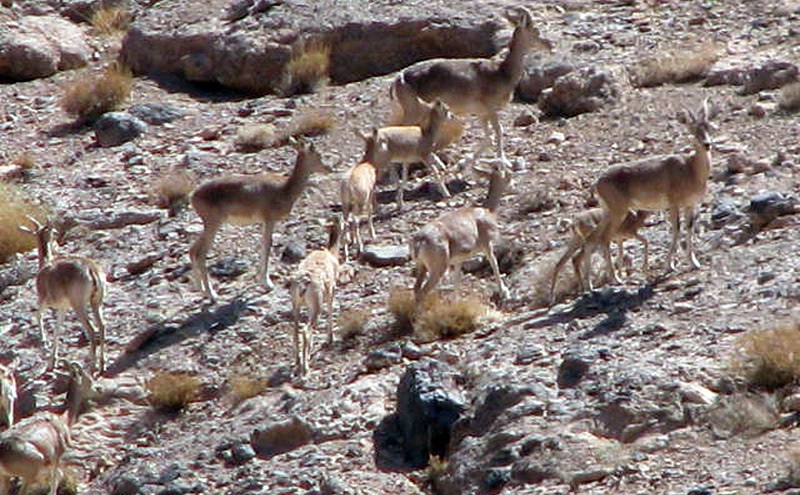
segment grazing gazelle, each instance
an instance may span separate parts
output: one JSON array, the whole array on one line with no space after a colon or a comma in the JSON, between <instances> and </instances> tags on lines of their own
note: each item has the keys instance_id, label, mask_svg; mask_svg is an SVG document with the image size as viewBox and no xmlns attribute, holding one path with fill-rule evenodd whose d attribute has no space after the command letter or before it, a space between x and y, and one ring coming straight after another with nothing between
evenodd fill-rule
<instances>
[{"instance_id":1,"label":"grazing gazelle","mask_svg":"<svg viewBox=\"0 0 800 495\"><path fill-rule=\"evenodd\" d=\"M15 371L19 362L19 358L15 357L8 365L0 365L0 406L5 414L5 420L7 428L12 426L14 421L14 416L16 401L18 397L17 383L15 375Z\"/></svg>"},{"instance_id":2,"label":"grazing gazelle","mask_svg":"<svg viewBox=\"0 0 800 495\"><path fill-rule=\"evenodd\" d=\"M523 58L530 48L537 47L549 50L553 47L550 42L540 37L539 31L534 25L530 14L526 9L519 7L506 17L516 25L505 57L501 59L464 59L433 59L419 62L403 70L393 82L390 94L395 96L395 101L402 109L402 113L417 113L417 102L408 95L416 96L424 101L443 100L455 115L473 114L479 118L484 128L484 136L474 156L474 161L480 157L490 140L490 124L494 131L498 157L505 159L502 142L502 129L498 114L510 101L523 72Z\"/></svg>"},{"instance_id":3,"label":"grazing gazelle","mask_svg":"<svg viewBox=\"0 0 800 495\"><path fill-rule=\"evenodd\" d=\"M273 174L259 175L234 175L216 179L203 183L192 194L191 203L203 222L203 232L190 248L189 252L194 270L203 291L208 295L212 302L216 300L216 294L210 283L206 263L207 254L214 242L215 236L223 224L245 225L262 224L262 243L258 275L270 291L274 286L269 273L269 254L272 244L272 235L275 224L289 215L294 204L305 189L312 174L329 170L323 165L320 155L311 142L295 143L298 153L293 170L288 177Z\"/></svg>"},{"instance_id":4,"label":"grazing gazelle","mask_svg":"<svg viewBox=\"0 0 800 495\"><path fill-rule=\"evenodd\" d=\"M35 225L35 231L23 225L19 227L22 231L36 236L38 244L39 271L36 277L36 286L39 302L37 313L37 320L42 342L46 344L47 340L43 325L43 311L48 308L55 308L57 312L57 323L54 328L51 357L49 367L53 368L58 358L59 334L63 326L63 310L71 307L77 314L83 326L85 336L90 343L91 363L92 370L101 374L105 367L104 349L105 345L105 326L102 309L105 290L105 275L103 269L94 261L88 258L70 257L53 257L52 253L54 228L50 222L43 225L29 215L28 220ZM91 307L95 322L91 321L86 310L87 304Z\"/></svg>"},{"instance_id":5,"label":"grazing gazelle","mask_svg":"<svg viewBox=\"0 0 800 495\"><path fill-rule=\"evenodd\" d=\"M294 344L295 364L300 374L306 374L309 368L308 364L310 352L312 347L312 332L316 330L324 303L327 307L327 322L328 344L334 341L332 312L336 286L340 268L339 257L340 238L341 232L339 223L335 221L330 225L327 249L313 251L301 262L292 279L290 290L293 310L294 332ZM307 306L309 313L309 321L307 325L301 322L301 306Z\"/></svg>"},{"instance_id":6,"label":"grazing gazelle","mask_svg":"<svg viewBox=\"0 0 800 495\"><path fill-rule=\"evenodd\" d=\"M435 287L449 268L455 274L455 286L460 282L461 265L466 259L479 252L484 253L488 259L496 279L501 298L508 298L508 291L501 277L493 246L499 236L497 221L497 211L502 195L510 183L511 177L503 162L499 161L493 166L486 199L483 207L464 207L445 214L422 227L410 240L410 251L417 268L417 272L414 290L416 303L420 304Z\"/></svg>"},{"instance_id":7,"label":"grazing gazelle","mask_svg":"<svg viewBox=\"0 0 800 495\"><path fill-rule=\"evenodd\" d=\"M359 216L366 216L371 240L376 236L373 223L373 212L375 200L375 190L377 178L380 172L381 165L378 161L380 153L385 154L385 142L378 142L378 129L373 128L370 135L359 135L365 142L365 150L361 160L347 171L340 184L340 195L342 206L341 229L344 248L344 261L349 262L349 247L352 242L356 242L357 252L361 253L363 246L359 223ZM379 149L382 145L383 150Z\"/></svg>"},{"instance_id":8,"label":"grazing gazelle","mask_svg":"<svg viewBox=\"0 0 800 495\"><path fill-rule=\"evenodd\" d=\"M550 303L555 304L555 290L557 278L566 261L571 258L576 275L582 274L580 268L577 264L581 261L581 252L590 234L603 223L605 210L601 208L595 208L582 212L575 217L571 226L571 237L567 248L555 266L551 280L550 293ZM609 240L618 244L619 258L622 259L623 253L623 242L628 239L637 238L643 245L643 267L646 272L648 264L648 240L637 231L643 227L650 212L644 211L629 212L615 234L609 236Z\"/></svg>"},{"instance_id":9,"label":"grazing gazelle","mask_svg":"<svg viewBox=\"0 0 800 495\"><path fill-rule=\"evenodd\" d=\"M591 253L598 247L602 246L607 266L615 282L622 283L612 262L609 243L631 210L659 211L669 209L672 227L672 240L667 260L670 269L675 270L674 254L677 250L680 230L680 216L682 211L686 222L686 254L693 267L700 268L693 250L692 236L695 219L694 206L702 200L705 195L711 164L711 115L707 98L697 113L685 110L678 114L677 120L686 126L693 138L694 151L690 154L661 156L613 166L606 170L598 180L596 189L606 213L603 224L588 237L581 256L587 256L584 279L589 275ZM591 288L591 280L584 280L582 286Z\"/></svg>"},{"instance_id":10,"label":"grazing gazelle","mask_svg":"<svg viewBox=\"0 0 800 495\"><path fill-rule=\"evenodd\" d=\"M444 123L453 118L445 104L437 99L433 104L428 120L422 125L391 126L380 128L377 133L376 139L380 149L385 148L385 153L379 151L378 155L380 163L397 162L402 163L402 176L397 192L397 203L401 209L404 203L404 191L408 176L408 167L410 163L422 162L432 170L445 197L451 197L444 180L445 165L435 153L437 149L435 145L441 134Z\"/></svg>"},{"instance_id":11,"label":"grazing gazelle","mask_svg":"<svg viewBox=\"0 0 800 495\"><path fill-rule=\"evenodd\" d=\"M11 477L17 477L21 480L20 495L26 495L31 484L47 474L50 486L49 495L56 495L62 477L61 460L70 445L70 430L77 417L92 384L70 370L68 389L65 399L65 410L60 415L49 411L40 411L29 417L22 420L0 434L0 485L3 489L2 493L9 493Z\"/></svg>"}]
</instances>

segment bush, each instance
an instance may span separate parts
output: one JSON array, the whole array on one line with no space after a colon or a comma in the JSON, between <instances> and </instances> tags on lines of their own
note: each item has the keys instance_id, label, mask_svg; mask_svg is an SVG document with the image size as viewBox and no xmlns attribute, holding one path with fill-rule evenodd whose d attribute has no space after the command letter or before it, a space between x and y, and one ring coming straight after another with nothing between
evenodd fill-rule
<instances>
[{"instance_id":1,"label":"bush","mask_svg":"<svg viewBox=\"0 0 800 495\"><path fill-rule=\"evenodd\" d=\"M785 111L794 112L800 110L800 82L795 83L783 87L780 94L779 101L779 107Z\"/></svg>"},{"instance_id":2,"label":"bush","mask_svg":"<svg viewBox=\"0 0 800 495\"><path fill-rule=\"evenodd\" d=\"M474 331L479 328L480 322L487 313L489 309L481 300L474 296L462 297L455 295L445 299L437 294L430 294L426 300L414 326L414 335L416 340L423 342L429 342L437 340L455 338Z\"/></svg>"},{"instance_id":3,"label":"bush","mask_svg":"<svg viewBox=\"0 0 800 495\"><path fill-rule=\"evenodd\" d=\"M187 373L158 373L148 382L147 387L149 394L149 401L152 406L159 410L169 413L177 413L186 407L191 401L197 397L201 383L199 379Z\"/></svg>"},{"instance_id":4,"label":"bush","mask_svg":"<svg viewBox=\"0 0 800 495\"><path fill-rule=\"evenodd\" d=\"M37 219L40 223L45 224L47 215L45 209L34 203L24 190L17 186L12 184L0 182L0 262L6 262L13 254L26 252L37 248L37 241L34 235L20 231L18 227L23 226L33 227L26 216L31 216Z\"/></svg>"},{"instance_id":5,"label":"bush","mask_svg":"<svg viewBox=\"0 0 800 495\"><path fill-rule=\"evenodd\" d=\"M91 122L97 119L102 115L117 108L129 97L133 80L130 70L118 64L112 64L93 77L87 77L82 74L66 88L62 101L62 108L69 114L75 116L79 122Z\"/></svg>"},{"instance_id":6,"label":"bush","mask_svg":"<svg viewBox=\"0 0 800 495\"><path fill-rule=\"evenodd\" d=\"M188 198L194 187L194 179L191 173L184 171L173 171L162 178L157 185L156 191L159 206L169 210L169 216L174 216L188 204Z\"/></svg>"},{"instance_id":7,"label":"bush","mask_svg":"<svg viewBox=\"0 0 800 495\"><path fill-rule=\"evenodd\" d=\"M681 83L694 81L706 76L718 58L716 45L706 42L695 51L683 51L676 53L672 53L646 60L631 69L631 83L637 87L652 87L670 83Z\"/></svg>"},{"instance_id":8,"label":"bush","mask_svg":"<svg viewBox=\"0 0 800 495\"><path fill-rule=\"evenodd\" d=\"M800 322L765 331L750 333L739 338L736 347L737 356L734 361L734 368L753 386L770 390L774 390L796 382L800 379Z\"/></svg>"},{"instance_id":9,"label":"bush","mask_svg":"<svg viewBox=\"0 0 800 495\"><path fill-rule=\"evenodd\" d=\"M361 309L351 309L344 312L340 315L338 325L339 330L342 340L352 340L364 333L364 329L370 317L370 310L363 308Z\"/></svg>"},{"instance_id":10,"label":"bush","mask_svg":"<svg viewBox=\"0 0 800 495\"><path fill-rule=\"evenodd\" d=\"M294 117L287 127L279 135L275 141L274 146L282 146L287 144L292 138L313 137L325 134L331 130L335 124L335 119L331 113L325 110L313 110L307 112L301 113Z\"/></svg>"},{"instance_id":11,"label":"bush","mask_svg":"<svg viewBox=\"0 0 800 495\"><path fill-rule=\"evenodd\" d=\"M414 322L417 312L413 291L409 290L393 290L390 295L387 303L389 311L394 318L394 322L392 326L393 334L398 337L411 334L414 329Z\"/></svg>"},{"instance_id":12,"label":"bush","mask_svg":"<svg viewBox=\"0 0 800 495\"><path fill-rule=\"evenodd\" d=\"M309 40L305 40L296 45L292 57L285 70L283 90L283 95L290 96L296 94L315 92L328 83L331 47L329 43L322 39L315 38Z\"/></svg>"},{"instance_id":13,"label":"bush","mask_svg":"<svg viewBox=\"0 0 800 495\"><path fill-rule=\"evenodd\" d=\"M111 6L101 6L91 15L90 23L101 35L110 35L127 31L131 18L127 10L121 7Z\"/></svg>"},{"instance_id":14,"label":"bush","mask_svg":"<svg viewBox=\"0 0 800 495\"><path fill-rule=\"evenodd\" d=\"M274 126L270 124L248 124L238 128L235 140L235 146L239 151L248 152L256 152L274 145L277 140L277 135Z\"/></svg>"},{"instance_id":15,"label":"bush","mask_svg":"<svg viewBox=\"0 0 800 495\"><path fill-rule=\"evenodd\" d=\"M263 392L267 387L267 380L262 378L255 379L245 376L235 376L230 379L230 390L235 404L256 396Z\"/></svg>"}]
</instances>

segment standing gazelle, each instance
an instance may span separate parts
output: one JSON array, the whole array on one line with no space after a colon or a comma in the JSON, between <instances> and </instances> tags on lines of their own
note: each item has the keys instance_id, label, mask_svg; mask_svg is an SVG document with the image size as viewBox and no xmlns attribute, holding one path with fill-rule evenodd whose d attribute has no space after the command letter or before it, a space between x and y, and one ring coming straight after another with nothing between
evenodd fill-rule
<instances>
[{"instance_id":1,"label":"standing gazelle","mask_svg":"<svg viewBox=\"0 0 800 495\"><path fill-rule=\"evenodd\" d=\"M582 255L587 257L585 278L590 272L590 255L598 246L602 246L607 265L611 275L617 283L621 282L611 259L609 243L631 210L661 211L669 209L672 227L672 240L667 260L670 269L675 270L674 255L678 246L680 227L680 216L682 211L686 222L686 254L693 267L700 268L693 250L692 236L695 219L694 206L702 200L705 194L711 166L710 150L712 143L710 132L712 128L708 99L706 99L697 114L684 110L678 114L677 120L686 126L693 137L693 153L686 155L672 155L656 157L610 167L598 180L596 190L607 213L602 226L594 231L587 240ZM591 289L591 280L582 283Z\"/></svg>"},{"instance_id":2,"label":"standing gazelle","mask_svg":"<svg viewBox=\"0 0 800 495\"><path fill-rule=\"evenodd\" d=\"M57 310L57 323L54 329L51 356L49 368L53 368L58 358L59 334L63 326L63 310L71 307L77 314L83 326L85 336L90 343L91 363L92 370L102 374L105 367L104 349L105 345L105 326L102 310L105 288L105 275L103 269L92 259L73 257L53 257L52 253L54 228L51 223L43 225L29 215L28 219L35 225L35 231L21 225L19 230L35 235L38 242L39 271L36 277L36 286L39 302L37 313L37 320L42 342L46 345L47 341L43 325L43 311L49 307ZM87 304L91 307L95 322L91 322L86 309Z\"/></svg>"},{"instance_id":3,"label":"standing gazelle","mask_svg":"<svg viewBox=\"0 0 800 495\"><path fill-rule=\"evenodd\" d=\"M8 365L0 365L0 405L5 415L5 426L8 428L12 426L14 422L14 416L16 401L18 397L17 382L15 376L15 371L19 362L19 358L15 357Z\"/></svg>"},{"instance_id":4,"label":"standing gazelle","mask_svg":"<svg viewBox=\"0 0 800 495\"><path fill-rule=\"evenodd\" d=\"M502 161L495 163L492 171L486 199L483 207L464 207L445 214L424 226L411 238L410 245L411 256L416 263L417 271L414 289L416 303L420 304L435 287L449 268L455 276L455 286L460 282L461 264L472 255L481 252L487 257L496 279L501 298L508 298L508 291L501 277L493 246L499 236L497 221L497 211L502 195L510 183L510 173Z\"/></svg>"},{"instance_id":5,"label":"standing gazelle","mask_svg":"<svg viewBox=\"0 0 800 495\"><path fill-rule=\"evenodd\" d=\"M239 225L262 224L262 246L258 274L270 291L274 286L269 273L269 254L272 244L272 235L275 224L289 215L294 204L305 189L312 173L328 171L312 143L296 143L298 154L293 170L288 178L272 174L256 176L234 175L208 181L199 186L192 195L191 203L203 222L203 232L190 248L190 255L194 271L204 292L215 302L216 296L208 277L206 258L216 234L224 223Z\"/></svg>"},{"instance_id":6,"label":"standing gazelle","mask_svg":"<svg viewBox=\"0 0 800 495\"><path fill-rule=\"evenodd\" d=\"M480 58L474 59L433 59L419 62L403 70L393 82L390 95L396 95L396 102L405 114L417 112L418 103L407 95L415 95L424 101L443 100L456 115L473 114L479 118L484 128L484 136L474 156L474 161L480 157L490 140L490 124L494 131L498 157L504 158L502 142L502 129L498 114L511 100L514 91L523 73L523 58L531 47L538 47L550 50L553 44L542 38L528 11L520 7L513 10L514 14L506 17L516 25L506 54L501 60Z\"/></svg>"},{"instance_id":7,"label":"standing gazelle","mask_svg":"<svg viewBox=\"0 0 800 495\"><path fill-rule=\"evenodd\" d=\"M329 228L329 236L327 248L323 250L316 250L310 253L300 264L292 279L290 290L293 310L295 364L300 374L306 374L309 368L308 364L310 352L312 347L312 332L317 328L320 315L323 309L323 304L327 306L327 322L328 344L334 341L332 312L336 286L340 268L339 253L341 231L338 222L334 221ZM309 324L300 323L300 314L302 306L307 306L309 313Z\"/></svg>"}]
</instances>

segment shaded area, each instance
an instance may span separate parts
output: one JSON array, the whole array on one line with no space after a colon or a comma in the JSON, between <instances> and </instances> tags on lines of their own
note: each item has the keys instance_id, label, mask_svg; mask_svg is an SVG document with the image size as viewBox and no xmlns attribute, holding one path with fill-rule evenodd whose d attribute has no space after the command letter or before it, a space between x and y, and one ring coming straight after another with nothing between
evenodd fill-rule
<instances>
[{"instance_id":1,"label":"shaded area","mask_svg":"<svg viewBox=\"0 0 800 495\"><path fill-rule=\"evenodd\" d=\"M168 347L206 332L212 335L237 323L243 312L249 308L249 300L242 298L236 298L231 302L220 306L214 309L207 308L189 317L182 323L163 322L149 327L129 343L121 357L106 370L106 376L114 376L136 365L139 361Z\"/></svg>"}]
</instances>

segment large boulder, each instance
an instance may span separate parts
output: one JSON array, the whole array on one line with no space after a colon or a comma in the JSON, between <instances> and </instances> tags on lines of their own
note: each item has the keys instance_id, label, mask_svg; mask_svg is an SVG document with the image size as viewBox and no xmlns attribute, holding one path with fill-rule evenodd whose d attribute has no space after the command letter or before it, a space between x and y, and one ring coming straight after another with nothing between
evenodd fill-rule
<instances>
[{"instance_id":1,"label":"large boulder","mask_svg":"<svg viewBox=\"0 0 800 495\"><path fill-rule=\"evenodd\" d=\"M26 16L16 20L7 21L0 24L0 76L14 80L26 80L47 77L59 71L77 68L86 65L91 52L82 30L77 26L62 18L55 16Z\"/></svg>"},{"instance_id":2,"label":"large boulder","mask_svg":"<svg viewBox=\"0 0 800 495\"><path fill-rule=\"evenodd\" d=\"M614 104L618 101L620 93L619 84L613 72L593 67L587 67L570 72L556 79L552 87L542 91L538 104L545 116L570 118L583 113L594 112L608 105Z\"/></svg>"},{"instance_id":3,"label":"large boulder","mask_svg":"<svg viewBox=\"0 0 800 495\"><path fill-rule=\"evenodd\" d=\"M331 0L308 2L288 0L281 2L230 2L223 0L213 0L208 2L169 2L140 15L131 26L122 46L121 56L136 73L170 73L195 81L219 84L249 93L260 94L278 90L284 82L284 68L291 59L294 46L310 38L319 39L330 48L329 78L335 83L345 83L395 71L420 60L437 57L486 57L496 53L503 45L496 36L503 25L495 20L503 12L477 2L466 6L451 4L434 4L422 15L417 7L387 0L342 2ZM324 18L319 18L318 12L327 12Z\"/></svg>"}]
</instances>

